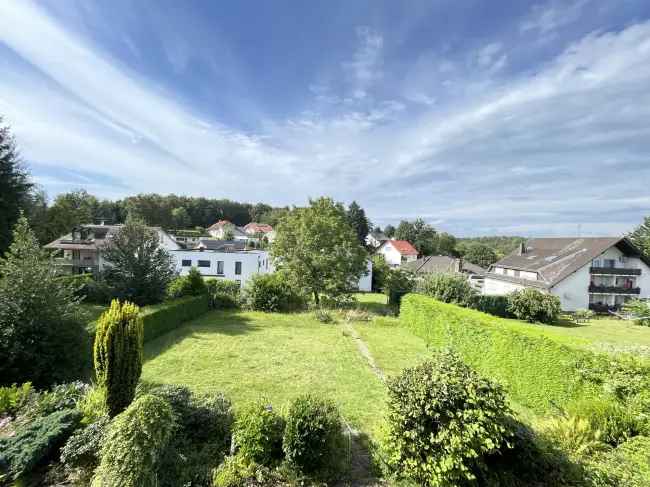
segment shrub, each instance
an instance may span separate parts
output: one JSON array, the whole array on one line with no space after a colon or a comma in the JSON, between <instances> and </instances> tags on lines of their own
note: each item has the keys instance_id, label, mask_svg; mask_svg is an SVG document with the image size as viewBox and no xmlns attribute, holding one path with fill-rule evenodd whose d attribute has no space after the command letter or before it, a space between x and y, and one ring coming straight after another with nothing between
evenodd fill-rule
<instances>
[{"instance_id":1,"label":"shrub","mask_svg":"<svg viewBox=\"0 0 650 487\"><path fill-rule=\"evenodd\" d=\"M280 473L263 466L251 462L240 455L227 456L224 461L216 470L214 474L213 481L214 487L250 487L254 486L258 487L288 485Z\"/></svg>"},{"instance_id":2,"label":"shrub","mask_svg":"<svg viewBox=\"0 0 650 487\"><path fill-rule=\"evenodd\" d=\"M595 399L577 401L569 407L570 414L588 421L592 428L600 432L600 439L611 446L615 446L634 436L643 432L644 426L638 415L633 409L627 405L624 406L610 399L595 398Z\"/></svg>"},{"instance_id":3,"label":"shrub","mask_svg":"<svg viewBox=\"0 0 650 487\"><path fill-rule=\"evenodd\" d=\"M477 294L473 299L470 307L479 311L496 316L504 318L511 318L514 316L508 310L508 296L502 295L483 295Z\"/></svg>"},{"instance_id":4,"label":"shrub","mask_svg":"<svg viewBox=\"0 0 650 487\"><path fill-rule=\"evenodd\" d=\"M252 277L248 282L243 291L243 299L247 308L257 311L275 312L288 311L299 309L304 306L304 301L301 296L294 291L281 273L276 272L271 274L259 274Z\"/></svg>"},{"instance_id":5,"label":"shrub","mask_svg":"<svg viewBox=\"0 0 650 487\"><path fill-rule=\"evenodd\" d=\"M541 422L540 428L544 435L563 450L575 458L585 457L594 452L603 449L605 445L602 440L602 432L594 427L589 420L574 415L563 414L546 419Z\"/></svg>"},{"instance_id":6,"label":"shrub","mask_svg":"<svg viewBox=\"0 0 650 487\"><path fill-rule=\"evenodd\" d=\"M61 451L61 455L60 459L67 471L84 470L88 472L83 478L90 478L92 472L99 463L99 457L101 448L109 422L108 416L104 416L97 421L74 433L67 441Z\"/></svg>"},{"instance_id":7,"label":"shrub","mask_svg":"<svg viewBox=\"0 0 650 487\"><path fill-rule=\"evenodd\" d=\"M13 384L12 386L4 387L0 387L0 415L5 414L14 415L29 403L30 398L34 392L30 382L26 382L19 386Z\"/></svg>"},{"instance_id":8,"label":"shrub","mask_svg":"<svg viewBox=\"0 0 650 487\"><path fill-rule=\"evenodd\" d=\"M590 321L596 315L592 310L584 309L579 309L574 312L572 317L575 323L577 324Z\"/></svg>"},{"instance_id":9,"label":"shrub","mask_svg":"<svg viewBox=\"0 0 650 487\"><path fill-rule=\"evenodd\" d=\"M89 388L88 384L78 381L54 386L51 390L32 394L29 402L25 408L24 412L27 417L34 418L47 415L60 410L76 408L79 402L87 392Z\"/></svg>"},{"instance_id":10,"label":"shrub","mask_svg":"<svg viewBox=\"0 0 650 487\"><path fill-rule=\"evenodd\" d=\"M82 424L88 425L97 421L104 416L108 416L108 411L106 405L106 393L105 388L95 385L89 387L84 395L77 403L77 408L83 415Z\"/></svg>"},{"instance_id":11,"label":"shrub","mask_svg":"<svg viewBox=\"0 0 650 487\"><path fill-rule=\"evenodd\" d=\"M286 414L286 423L283 440L283 450L289 464L299 472L319 478L331 478L336 476L342 468L342 460L346 458L341 420L337 407L330 401L307 395L298 397L290 404Z\"/></svg>"},{"instance_id":12,"label":"shrub","mask_svg":"<svg viewBox=\"0 0 650 487\"><path fill-rule=\"evenodd\" d=\"M210 301L210 307L214 309L218 309L237 308L240 303L240 284L234 280L224 279L210 279L206 281L208 294Z\"/></svg>"},{"instance_id":13,"label":"shrub","mask_svg":"<svg viewBox=\"0 0 650 487\"><path fill-rule=\"evenodd\" d=\"M624 311L632 316L636 325L650 327L650 302L638 299L632 299L624 304L623 309Z\"/></svg>"},{"instance_id":14,"label":"shrub","mask_svg":"<svg viewBox=\"0 0 650 487\"><path fill-rule=\"evenodd\" d=\"M558 297L532 288L521 289L508 294L508 311L518 318L532 323L537 322L550 324L557 320L561 311L561 305Z\"/></svg>"},{"instance_id":15,"label":"shrub","mask_svg":"<svg viewBox=\"0 0 650 487\"><path fill-rule=\"evenodd\" d=\"M153 306L147 307L141 314L144 331L144 342L147 342L181 326L185 322L201 316L209 311L208 300L207 295L182 298L172 301Z\"/></svg>"},{"instance_id":16,"label":"shrub","mask_svg":"<svg viewBox=\"0 0 650 487\"><path fill-rule=\"evenodd\" d=\"M482 377L463 362L457 354L448 350L435 353L432 358L415 367L404 370L400 376L388 382L388 396L387 434L385 445L391 467L402 477L410 479L419 485L442 486L453 486L474 480L478 472L485 467L485 455L494 453L506 445L511 432L508 419L511 413L504 394L500 386Z\"/></svg>"},{"instance_id":17,"label":"shrub","mask_svg":"<svg viewBox=\"0 0 650 487\"><path fill-rule=\"evenodd\" d=\"M143 327L142 320L139 316L139 308L135 305L127 302L122 304L115 299L108 310L102 314L98 321L94 349L94 356L95 370L99 385L106 390L106 405L110 417L115 416L124 410L132 401L135 393L135 389L142 370L143 338Z\"/></svg>"},{"instance_id":18,"label":"shrub","mask_svg":"<svg viewBox=\"0 0 650 487\"><path fill-rule=\"evenodd\" d=\"M284 428L284 422L281 416L276 413L264 400L249 405L238 414L233 431L233 440L240 456L250 462L268 466L273 466L279 463L283 457L283 451L282 447Z\"/></svg>"},{"instance_id":19,"label":"shrub","mask_svg":"<svg viewBox=\"0 0 650 487\"><path fill-rule=\"evenodd\" d=\"M81 416L79 412L72 409L68 409L55 412L47 416L37 418L18 429L15 436L6 438L0 438L0 466L4 464L8 465L8 471L11 477L15 480L25 473L29 472L35 467L52 458L58 449L77 426Z\"/></svg>"},{"instance_id":20,"label":"shrub","mask_svg":"<svg viewBox=\"0 0 650 487\"><path fill-rule=\"evenodd\" d=\"M171 406L161 398L146 394L135 401L110 424L100 454L100 464L93 480L93 487L155 487L158 483L157 469L160 458L172 437L176 426Z\"/></svg>"},{"instance_id":21,"label":"shrub","mask_svg":"<svg viewBox=\"0 0 650 487\"><path fill-rule=\"evenodd\" d=\"M383 292L385 285L385 281L386 275L390 272L390 268L386 262L384 256L381 254L375 254L371 256L372 266L372 290L375 292Z\"/></svg>"},{"instance_id":22,"label":"shrub","mask_svg":"<svg viewBox=\"0 0 650 487\"><path fill-rule=\"evenodd\" d=\"M623 443L613 450L596 454L588 462L588 480L593 487L647 487L650 483L650 437L638 436Z\"/></svg>"},{"instance_id":23,"label":"shrub","mask_svg":"<svg viewBox=\"0 0 650 487\"><path fill-rule=\"evenodd\" d=\"M388 305L393 306L399 306L402 296L412 291L415 285L414 275L410 272L402 269L391 269L385 274L384 281L384 292L388 297Z\"/></svg>"},{"instance_id":24,"label":"shrub","mask_svg":"<svg viewBox=\"0 0 650 487\"><path fill-rule=\"evenodd\" d=\"M472 305L476 292L470 285L467 279L463 276L451 274L430 274L418 283L417 290L421 293L443 302L456 304L467 307Z\"/></svg>"},{"instance_id":25,"label":"shrub","mask_svg":"<svg viewBox=\"0 0 650 487\"><path fill-rule=\"evenodd\" d=\"M208 290L201 274L196 267L191 267L187 276L180 276L176 278L169 284L167 293L170 298L174 299L186 296L197 296L206 294Z\"/></svg>"}]
</instances>

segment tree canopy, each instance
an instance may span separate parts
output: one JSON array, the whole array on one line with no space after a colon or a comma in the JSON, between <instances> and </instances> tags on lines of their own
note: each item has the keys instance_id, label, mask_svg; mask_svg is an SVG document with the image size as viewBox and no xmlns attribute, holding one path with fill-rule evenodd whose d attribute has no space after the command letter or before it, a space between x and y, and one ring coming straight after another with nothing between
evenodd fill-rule
<instances>
[{"instance_id":1,"label":"tree canopy","mask_svg":"<svg viewBox=\"0 0 650 487\"><path fill-rule=\"evenodd\" d=\"M365 244L365 239L370 231L370 223L365 213L364 209L360 207L356 201L353 201L349 206L346 214L349 223L355 232L359 241L362 245Z\"/></svg>"},{"instance_id":2,"label":"tree canopy","mask_svg":"<svg viewBox=\"0 0 650 487\"><path fill-rule=\"evenodd\" d=\"M322 294L333 299L354 292L357 282L366 270L366 251L359 242L357 235L349 223L343 206L329 198L322 198L311 200L307 208L295 208L278 225L276 238L272 246L272 254L279 270L286 273L290 281L296 288L313 295L315 302L319 305Z\"/></svg>"},{"instance_id":3,"label":"tree canopy","mask_svg":"<svg viewBox=\"0 0 650 487\"><path fill-rule=\"evenodd\" d=\"M487 269L491 265L498 261L499 258L495 250L488 245L476 242L472 242L458 247L462 252L463 258L472 263Z\"/></svg>"},{"instance_id":4,"label":"tree canopy","mask_svg":"<svg viewBox=\"0 0 650 487\"><path fill-rule=\"evenodd\" d=\"M644 220L629 236L630 240L647 256L650 258L650 216L644 218Z\"/></svg>"}]
</instances>

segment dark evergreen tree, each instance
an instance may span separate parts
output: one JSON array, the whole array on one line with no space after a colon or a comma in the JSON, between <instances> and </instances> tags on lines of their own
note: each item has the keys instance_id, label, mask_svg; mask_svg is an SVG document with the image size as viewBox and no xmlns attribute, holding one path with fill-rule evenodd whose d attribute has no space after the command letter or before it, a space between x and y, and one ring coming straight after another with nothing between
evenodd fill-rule
<instances>
[{"instance_id":1,"label":"dark evergreen tree","mask_svg":"<svg viewBox=\"0 0 650 487\"><path fill-rule=\"evenodd\" d=\"M650 216L644 218L644 220L629 236L630 240L650 259Z\"/></svg>"},{"instance_id":2,"label":"dark evergreen tree","mask_svg":"<svg viewBox=\"0 0 650 487\"><path fill-rule=\"evenodd\" d=\"M370 231L370 223L365 214L365 211L354 200L349 206L346 215L349 222L355 232L360 243L365 245L365 239Z\"/></svg>"},{"instance_id":3,"label":"dark evergreen tree","mask_svg":"<svg viewBox=\"0 0 650 487\"><path fill-rule=\"evenodd\" d=\"M394 226L390 224L384 228L384 232L383 233L389 238L393 238L395 234L396 230Z\"/></svg>"}]
</instances>

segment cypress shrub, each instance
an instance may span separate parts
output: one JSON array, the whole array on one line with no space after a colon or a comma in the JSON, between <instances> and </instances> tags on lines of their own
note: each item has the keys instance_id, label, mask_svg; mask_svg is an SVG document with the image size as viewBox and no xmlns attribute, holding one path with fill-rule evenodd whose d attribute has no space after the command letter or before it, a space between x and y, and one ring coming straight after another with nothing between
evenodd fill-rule
<instances>
[{"instance_id":1,"label":"cypress shrub","mask_svg":"<svg viewBox=\"0 0 650 487\"><path fill-rule=\"evenodd\" d=\"M98 382L106 391L106 403L109 415L113 417L123 411L133 400L137 383L141 374L143 357L143 325L138 306L127 302L121 304L118 300L114 300L109 309L98 319L94 349L94 362Z\"/></svg>"}]
</instances>

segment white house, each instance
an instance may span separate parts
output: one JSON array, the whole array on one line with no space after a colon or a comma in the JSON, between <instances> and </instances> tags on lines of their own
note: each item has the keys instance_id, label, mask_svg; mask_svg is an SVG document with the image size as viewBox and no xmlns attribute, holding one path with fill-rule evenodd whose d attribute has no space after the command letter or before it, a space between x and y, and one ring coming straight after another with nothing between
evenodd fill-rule
<instances>
[{"instance_id":1,"label":"white house","mask_svg":"<svg viewBox=\"0 0 650 487\"><path fill-rule=\"evenodd\" d=\"M235 225L231 222L227 220L221 220L208 227L207 231L210 236L217 239L226 239L231 232L233 239L247 241L250 237L243 229Z\"/></svg>"},{"instance_id":2,"label":"white house","mask_svg":"<svg viewBox=\"0 0 650 487\"><path fill-rule=\"evenodd\" d=\"M626 301L634 297L650 298L650 260L639 251L629 239L622 237L606 237L602 238L539 238L529 240L517 250L491 266L484 279L483 294L504 295L516 290L530 287L554 294L560 298L562 309L566 311L589 309L602 312L619 308Z\"/></svg>"},{"instance_id":3,"label":"white house","mask_svg":"<svg viewBox=\"0 0 650 487\"><path fill-rule=\"evenodd\" d=\"M373 248L378 248L383 243L389 239L384 233L376 230L373 230L366 236L365 241L366 245Z\"/></svg>"},{"instance_id":4,"label":"white house","mask_svg":"<svg viewBox=\"0 0 650 487\"><path fill-rule=\"evenodd\" d=\"M396 267L406 263L417 260L418 253L411 243L405 240L385 240L377 250L377 253L383 255L385 260L389 266Z\"/></svg>"}]
</instances>

